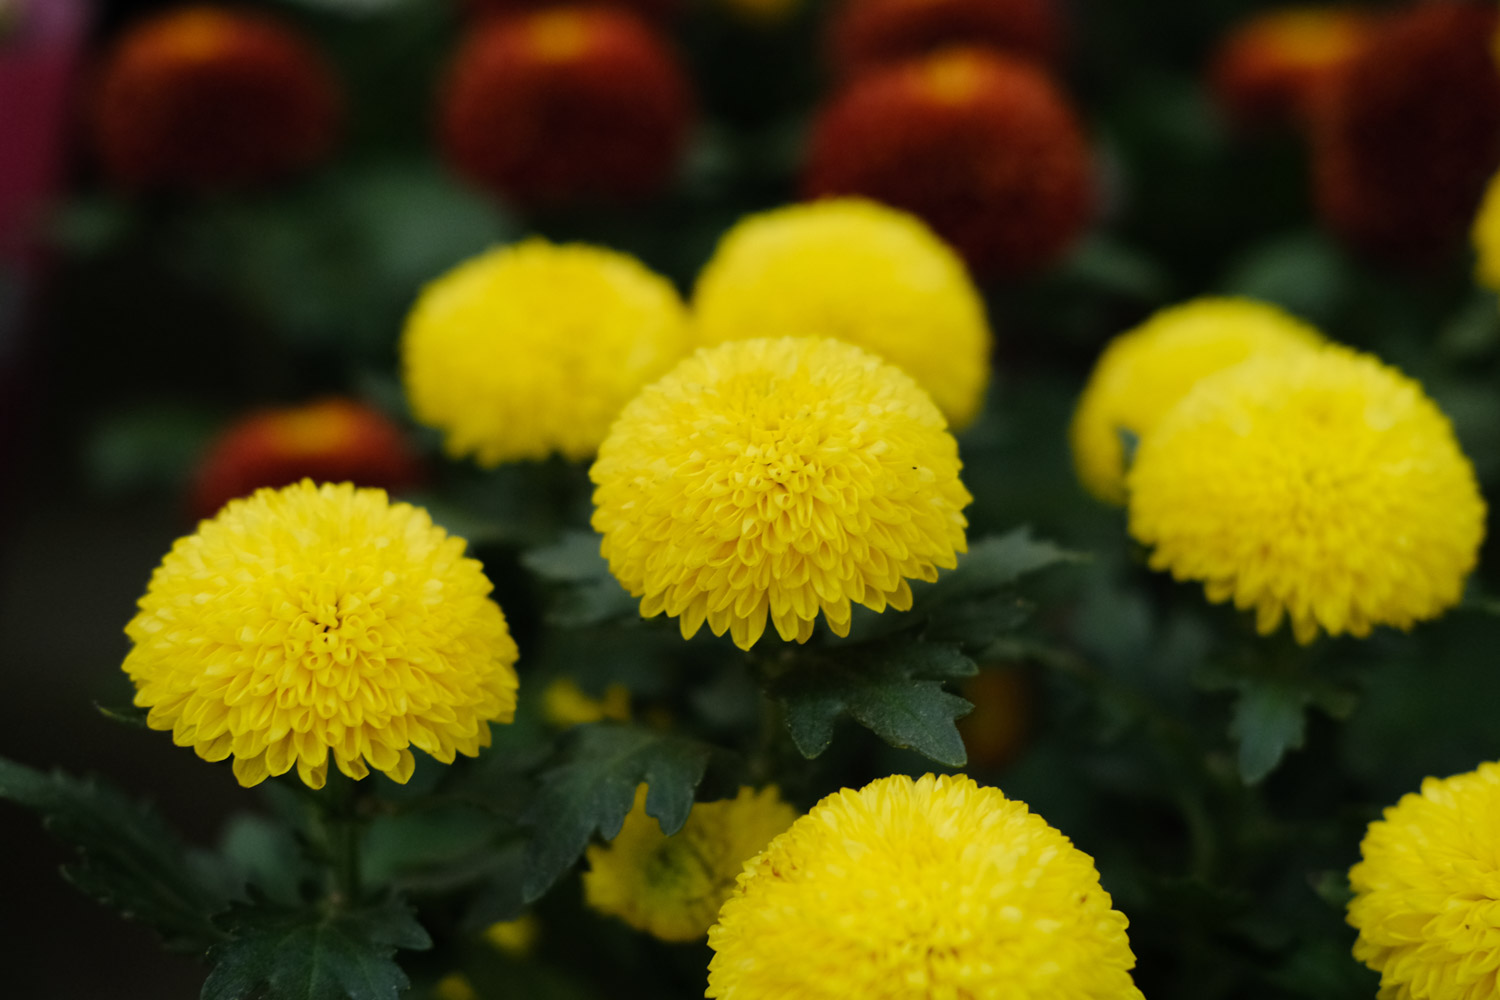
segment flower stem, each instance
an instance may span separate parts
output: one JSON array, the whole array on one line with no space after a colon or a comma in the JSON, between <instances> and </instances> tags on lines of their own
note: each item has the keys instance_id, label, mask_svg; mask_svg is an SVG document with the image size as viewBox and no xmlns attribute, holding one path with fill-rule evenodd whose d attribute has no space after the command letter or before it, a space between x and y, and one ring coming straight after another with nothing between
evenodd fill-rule
<instances>
[{"instance_id":1,"label":"flower stem","mask_svg":"<svg viewBox=\"0 0 1500 1000\"><path fill-rule=\"evenodd\" d=\"M329 779L320 799L323 840L332 877L331 898L339 902L353 902L360 895L360 842L362 826L358 808L358 793L354 781L336 771L329 775Z\"/></svg>"}]
</instances>

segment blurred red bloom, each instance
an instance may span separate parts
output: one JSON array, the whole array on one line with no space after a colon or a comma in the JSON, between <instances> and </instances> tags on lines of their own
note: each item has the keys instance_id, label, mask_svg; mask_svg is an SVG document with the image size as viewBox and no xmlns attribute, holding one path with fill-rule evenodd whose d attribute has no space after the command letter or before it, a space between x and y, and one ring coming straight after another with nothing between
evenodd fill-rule
<instances>
[{"instance_id":1,"label":"blurred red bloom","mask_svg":"<svg viewBox=\"0 0 1500 1000\"><path fill-rule=\"evenodd\" d=\"M837 75L845 79L873 69L952 46L971 46L987 48L1052 66L1060 61L1064 47L1063 22L1055 0L845 0L829 20L828 47Z\"/></svg>"},{"instance_id":2,"label":"blurred red bloom","mask_svg":"<svg viewBox=\"0 0 1500 1000\"><path fill-rule=\"evenodd\" d=\"M298 406L262 410L248 414L230 425L212 444L198 467L190 500L195 517L211 517L229 500L249 494L262 487L282 487L307 477L319 482L352 482L358 486L401 490L417 484L423 477L423 465L399 427L377 410L350 400L335 398Z\"/></svg>"},{"instance_id":3,"label":"blurred red bloom","mask_svg":"<svg viewBox=\"0 0 1500 1000\"><path fill-rule=\"evenodd\" d=\"M342 113L339 86L317 51L289 27L261 13L193 5L138 22L117 39L100 69L92 112L93 139L106 174L127 187L223 187L262 181L314 163L327 155L334 142Z\"/></svg>"},{"instance_id":4,"label":"blurred red bloom","mask_svg":"<svg viewBox=\"0 0 1500 1000\"><path fill-rule=\"evenodd\" d=\"M1263 12L1242 22L1228 34L1213 57L1209 73L1214 96L1228 118L1243 129L1258 129L1304 123L1318 92L1340 66L1354 56L1369 34L1375 19L1365 10L1348 7L1294 7Z\"/></svg>"},{"instance_id":5,"label":"blurred red bloom","mask_svg":"<svg viewBox=\"0 0 1500 1000\"><path fill-rule=\"evenodd\" d=\"M1317 206L1324 223L1346 242L1375 255L1410 264L1429 263L1462 246L1486 182L1500 162L1500 79L1492 49L1498 22L1495 5L1431 1L1400 12L1379 25L1358 53L1335 73L1312 115L1313 168Z\"/></svg>"},{"instance_id":6,"label":"blurred red bloom","mask_svg":"<svg viewBox=\"0 0 1500 1000\"><path fill-rule=\"evenodd\" d=\"M567 0L459 0L459 5L472 17L484 17L537 11L567 4ZM667 21L679 14L682 6L680 0L607 0L608 6L616 6L657 22Z\"/></svg>"},{"instance_id":7,"label":"blurred red bloom","mask_svg":"<svg viewBox=\"0 0 1500 1000\"><path fill-rule=\"evenodd\" d=\"M1072 107L1044 72L1027 63L977 50L950 50L862 76L833 98L815 122L802 184L805 196L862 195L917 214L961 252L978 275L1011 276L1036 270L1058 259L1091 219L1095 200L1091 155Z\"/></svg>"},{"instance_id":8,"label":"blurred red bloom","mask_svg":"<svg viewBox=\"0 0 1500 1000\"><path fill-rule=\"evenodd\" d=\"M627 12L603 7L562 7L540 12L490 20L479 26L454 59L443 95L440 128L445 155L461 173L500 196L522 203L543 204L578 200L643 198L671 180L693 120L693 101L688 82L666 42L644 22Z\"/></svg>"}]
</instances>

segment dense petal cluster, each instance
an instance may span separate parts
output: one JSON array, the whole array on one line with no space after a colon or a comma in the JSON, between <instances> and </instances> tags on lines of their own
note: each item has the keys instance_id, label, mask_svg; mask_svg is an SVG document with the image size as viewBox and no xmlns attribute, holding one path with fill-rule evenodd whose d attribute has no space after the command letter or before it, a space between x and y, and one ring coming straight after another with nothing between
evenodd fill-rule
<instances>
[{"instance_id":1,"label":"dense petal cluster","mask_svg":"<svg viewBox=\"0 0 1500 1000\"><path fill-rule=\"evenodd\" d=\"M1307 6L1262 11L1237 25L1225 39L1214 56L1210 70L1211 85L1218 104L1234 124L1248 129L1303 124L1334 71L1354 56L1372 28L1372 17L1362 8L1335 6L1329 7Z\"/></svg>"},{"instance_id":2,"label":"dense petal cluster","mask_svg":"<svg viewBox=\"0 0 1500 1000\"><path fill-rule=\"evenodd\" d=\"M806 196L860 195L913 212L962 253L976 274L989 277L1017 275L1049 265L1069 248L1091 218L1095 200L1090 153L1072 107L1045 73L1028 63L977 50L949 50L861 76L832 99L815 120L802 182Z\"/></svg>"},{"instance_id":3,"label":"dense petal cluster","mask_svg":"<svg viewBox=\"0 0 1500 1000\"><path fill-rule=\"evenodd\" d=\"M399 491L418 483L422 474L421 462L399 427L378 410L352 400L335 398L302 405L261 410L238 419L214 440L199 465L194 481L192 506L197 517L209 517L231 499L246 496L260 488L285 486L305 478Z\"/></svg>"},{"instance_id":4,"label":"dense petal cluster","mask_svg":"<svg viewBox=\"0 0 1500 1000\"><path fill-rule=\"evenodd\" d=\"M424 510L390 502L381 490L304 482L234 502L177 543L159 566L126 632L134 644L123 666L137 687L136 705L150 710L147 723L212 762L233 756L234 774L247 787L294 768L312 788L324 785L330 752L340 771L356 780L376 769L403 783L412 775L415 747L449 763L459 752L472 756L490 743L489 723L511 721L516 701L515 645L479 562L463 555L465 543L434 525Z\"/></svg>"},{"instance_id":5,"label":"dense petal cluster","mask_svg":"<svg viewBox=\"0 0 1500 1000\"><path fill-rule=\"evenodd\" d=\"M1126 934L1127 921L1103 889L1091 858L1024 805L966 777L928 775L918 780L896 775L828 796L747 864L708 939L713 950L707 996L724 1000L845 1000L904 1000L915 997L965 997L974 1000L1140 1000L1130 974L1135 962Z\"/></svg>"},{"instance_id":6,"label":"dense petal cluster","mask_svg":"<svg viewBox=\"0 0 1500 1000\"><path fill-rule=\"evenodd\" d=\"M831 199L748 216L727 233L697 282L693 302L696 335L701 343L777 335L833 337L861 346L902 367L923 386L955 427L969 424L979 412L988 378L991 337L983 303L960 258L915 216L861 199Z\"/></svg>"},{"instance_id":7,"label":"dense petal cluster","mask_svg":"<svg viewBox=\"0 0 1500 1000\"><path fill-rule=\"evenodd\" d=\"M1487 186L1472 228L1472 238L1476 255L1476 277L1482 285L1493 290L1500 290L1500 174L1496 174Z\"/></svg>"},{"instance_id":8,"label":"dense petal cluster","mask_svg":"<svg viewBox=\"0 0 1500 1000\"><path fill-rule=\"evenodd\" d=\"M758 791L744 786L734 799L694 804L686 824L673 836L665 836L658 822L645 812L646 786L642 785L618 835L606 846L591 846L586 854L590 869L583 876L584 895L589 906L665 941L703 940L747 861L792 824L797 815L773 787Z\"/></svg>"},{"instance_id":9,"label":"dense petal cluster","mask_svg":"<svg viewBox=\"0 0 1500 1000\"><path fill-rule=\"evenodd\" d=\"M1417 3L1379 23L1358 53L1332 76L1324 99L1316 105L1312 133L1317 206L1324 223L1351 245L1393 260L1421 264L1440 258L1461 246L1484 187L1500 158L1500 81L1492 48L1499 15L1494 4Z\"/></svg>"},{"instance_id":10,"label":"dense petal cluster","mask_svg":"<svg viewBox=\"0 0 1500 1000\"><path fill-rule=\"evenodd\" d=\"M1500 994L1496 976L1500 965L1500 799L1500 763L1484 763L1475 771L1440 779L1429 777L1423 781L1420 794L1408 794L1370 825L1361 846L1362 859L1349 872L1354 897L1348 905L1347 921L1359 931L1353 955L1381 974L1380 1000L1491 1000Z\"/></svg>"},{"instance_id":11,"label":"dense petal cluster","mask_svg":"<svg viewBox=\"0 0 1500 1000\"><path fill-rule=\"evenodd\" d=\"M262 181L317 162L331 149L339 126L341 100L337 84L320 55L293 30L265 14L211 6L189 6L163 13L132 26L116 41L99 72L92 119L94 144L105 172L117 183L131 187L220 187Z\"/></svg>"},{"instance_id":12,"label":"dense petal cluster","mask_svg":"<svg viewBox=\"0 0 1500 1000\"><path fill-rule=\"evenodd\" d=\"M1202 298L1158 311L1143 324L1113 339L1095 364L1069 429L1075 467L1081 482L1099 499L1116 505L1125 503L1124 433L1141 439L1204 377L1258 355L1299 350L1318 345L1323 339L1315 329L1273 305L1248 299Z\"/></svg>"},{"instance_id":13,"label":"dense petal cluster","mask_svg":"<svg viewBox=\"0 0 1500 1000\"><path fill-rule=\"evenodd\" d=\"M1050 66L1060 62L1064 46L1064 28L1057 0L844 0L828 23L828 48L837 73L845 78L954 45L981 46Z\"/></svg>"},{"instance_id":14,"label":"dense petal cluster","mask_svg":"<svg viewBox=\"0 0 1500 1000\"><path fill-rule=\"evenodd\" d=\"M1256 611L1259 631L1269 634L1287 617L1299 642L1311 642L1319 632L1365 636L1376 624L1405 628L1440 614L1458 601L1484 533L1485 508L1472 467L1455 440L1450 424L1417 383L1370 357L1330 346L1251 360L1203 380L1142 440L1128 479L1130 532L1153 550L1151 565L1180 579L1203 581L1209 599Z\"/></svg>"},{"instance_id":15,"label":"dense petal cluster","mask_svg":"<svg viewBox=\"0 0 1500 1000\"><path fill-rule=\"evenodd\" d=\"M939 567L952 568L966 545L964 508L972 499L960 480L957 446L936 406L906 373L853 345L826 339L783 338L735 341L700 350L629 403L611 430L590 473L596 488L593 525L603 536L602 551L617 579L641 601L640 614L679 616L682 635L690 638L706 621L716 635L730 631L737 646L748 649L762 636L768 616L783 639L808 640L820 610L835 633L847 634L853 604L907 610L913 597L907 579L934 580Z\"/></svg>"},{"instance_id":16,"label":"dense petal cluster","mask_svg":"<svg viewBox=\"0 0 1500 1000\"><path fill-rule=\"evenodd\" d=\"M503 197L530 205L600 199L635 199L654 193L672 178L695 114L689 84L667 42L651 27L627 11L602 7L560 7L512 17L494 18L480 25L455 57L443 92L440 123L442 145L449 160L465 177Z\"/></svg>"},{"instance_id":17,"label":"dense petal cluster","mask_svg":"<svg viewBox=\"0 0 1500 1000\"><path fill-rule=\"evenodd\" d=\"M645 384L669 368L688 348L686 309L671 284L628 255L586 245L555 245L537 239L491 250L465 262L427 286L409 315L401 343L404 384L416 420L444 431L446 451L455 456L470 455L489 468L507 461L544 458L554 452L576 460L591 457L622 406Z\"/></svg>"}]
</instances>

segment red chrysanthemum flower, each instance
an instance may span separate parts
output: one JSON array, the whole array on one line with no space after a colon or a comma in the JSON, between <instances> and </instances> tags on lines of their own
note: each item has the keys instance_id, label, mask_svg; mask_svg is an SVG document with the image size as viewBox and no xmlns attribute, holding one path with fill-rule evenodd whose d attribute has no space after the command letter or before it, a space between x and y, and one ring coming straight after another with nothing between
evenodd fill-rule
<instances>
[{"instance_id":1,"label":"red chrysanthemum flower","mask_svg":"<svg viewBox=\"0 0 1500 1000\"><path fill-rule=\"evenodd\" d=\"M1348 7L1292 7L1260 13L1240 23L1226 36L1213 58L1209 73L1213 94L1229 120L1243 129L1260 129L1304 123L1317 94L1338 68L1354 56L1368 36L1374 19L1364 10Z\"/></svg>"},{"instance_id":2,"label":"red chrysanthemum flower","mask_svg":"<svg viewBox=\"0 0 1500 1000\"><path fill-rule=\"evenodd\" d=\"M478 18L539 11L567 4L567 0L458 0L460 6L468 16ZM659 23L669 21L681 12L681 0L605 0L609 6L617 6Z\"/></svg>"},{"instance_id":3,"label":"red chrysanthemum flower","mask_svg":"<svg viewBox=\"0 0 1500 1000\"><path fill-rule=\"evenodd\" d=\"M1055 0L845 0L828 23L828 50L836 72L845 80L861 73L952 46L977 46L1051 65L1060 62L1064 47L1064 25Z\"/></svg>"},{"instance_id":4,"label":"red chrysanthemum flower","mask_svg":"<svg viewBox=\"0 0 1500 1000\"><path fill-rule=\"evenodd\" d=\"M805 196L862 195L917 214L960 251L978 274L1009 277L1048 265L1072 244L1092 216L1094 194L1090 153L1072 108L1048 77L1032 65L995 54L966 49L948 51L861 76L831 101L815 122L802 184Z\"/></svg>"},{"instance_id":5,"label":"red chrysanthemum flower","mask_svg":"<svg viewBox=\"0 0 1500 1000\"><path fill-rule=\"evenodd\" d=\"M104 170L115 182L130 187L224 187L266 180L317 162L331 150L342 114L338 84L318 52L291 28L263 14L205 6L192 6L171 11L133 25L118 39L101 68L92 111L93 139Z\"/></svg>"},{"instance_id":6,"label":"red chrysanthemum flower","mask_svg":"<svg viewBox=\"0 0 1500 1000\"><path fill-rule=\"evenodd\" d=\"M381 413L363 404L343 399L329 399L301 406L261 410L239 419L218 436L199 465L193 486L191 502L195 517L210 517L231 499L246 496L263 487L281 487L308 478L318 481L342 482L397 491L413 486L422 479L423 465L399 427Z\"/></svg>"},{"instance_id":7,"label":"red chrysanthemum flower","mask_svg":"<svg viewBox=\"0 0 1500 1000\"><path fill-rule=\"evenodd\" d=\"M1500 162L1500 77L1491 48L1498 22L1495 5L1434 1L1409 8L1378 25L1358 54L1335 73L1313 113L1312 134L1317 207L1325 224L1348 243L1378 256L1410 264L1428 263L1462 246L1486 182Z\"/></svg>"},{"instance_id":8,"label":"red chrysanthemum flower","mask_svg":"<svg viewBox=\"0 0 1500 1000\"><path fill-rule=\"evenodd\" d=\"M693 119L692 98L686 78L665 41L640 19L624 11L600 7L560 8L490 21L480 26L455 59L444 94L441 121L442 142L449 160L466 176L503 197L523 203L554 203L574 200L639 198L655 192L671 178Z\"/></svg>"}]
</instances>

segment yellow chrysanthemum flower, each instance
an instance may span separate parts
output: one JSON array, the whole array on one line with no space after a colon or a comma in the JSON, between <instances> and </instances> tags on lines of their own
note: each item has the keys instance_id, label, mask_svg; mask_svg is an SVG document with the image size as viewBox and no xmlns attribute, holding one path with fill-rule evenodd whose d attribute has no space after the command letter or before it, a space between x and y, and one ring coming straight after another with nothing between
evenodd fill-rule
<instances>
[{"instance_id":1,"label":"yellow chrysanthemum flower","mask_svg":"<svg viewBox=\"0 0 1500 1000\"><path fill-rule=\"evenodd\" d=\"M1379 1000L1491 1000L1500 994L1496 975L1500 965L1500 850L1500 764L1484 763L1474 772L1423 781L1420 794L1408 794L1370 825L1361 846L1362 860L1349 871L1354 896L1348 907L1347 921L1360 932L1353 949L1354 956L1381 975Z\"/></svg>"},{"instance_id":2,"label":"yellow chrysanthemum flower","mask_svg":"<svg viewBox=\"0 0 1500 1000\"><path fill-rule=\"evenodd\" d=\"M1404 628L1436 616L1458 601L1484 533L1485 509L1471 465L1458 446L1448 421L1414 381L1372 358L1339 346L1252 360L1204 380L1143 440L1128 478L1130 531L1138 540L1154 548L1150 565L1182 579L1203 581L1209 599L1256 609L1259 632L1269 634L1288 616L1299 643L1309 643L1322 631L1366 636L1375 624Z\"/></svg>"},{"instance_id":3,"label":"yellow chrysanthemum flower","mask_svg":"<svg viewBox=\"0 0 1500 1000\"><path fill-rule=\"evenodd\" d=\"M1313 328L1271 304L1236 298L1202 298L1161 310L1139 326L1115 338L1099 358L1079 402L1069 433L1078 479L1100 500L1117 505L1125 503L1123 430L1141 439L1202 378L1263 353L1299 350L1319 344L1323 337Z\"/></svg>"},{"instance_id":4,"label":"yellow chrysanthemum flower","mask_svg":"<svg viewBox=\"0 0 1500 1000\"><path fill-rule=\"evenodd\" d=\"M692 637L706 620L715 635L729 630L737 646L747 650L761 637L768 616L783 639L808 640L820 608L834 632L847 635L852 604L906 610L913 599L907 579L932 580L966 548L964 508L972 498L960 481L957 445L933 402L906 373L855 346L832 339L740 340L700 350L630 402L611 430L590 473L596 487L593 525L603 536L602 551L616 577L641 603L642 616L679 615L683 637Z\"/></svg>"},{"instance_id":5,"label":"yellow chrysanthemum flower","mask_svg":"<svg viewBox=\"0 0 1500 1000\"><path fill-rule=\"evenodd\" d=\"M982 301L960 257L916 216L863 199L845 198L796 205L747 217L728 232L698 279L693 301L695 328L700 344L769 336L832 337L856 344L903 368L926 389L955 427L966 426L979 413L989 376L990 332Z\"/></svg>"},{"instance_id":6,"label":"yellow chrysanthemum flower","mask_svg":"<svg viewBox=\"0 0 1500 1000\"><path fill-rule=\"evenodd\" d=\"M1476 277L1480 284L1490 289L1500 291L1500 174L1497 174L1488 184L1472 229L1472 238L1476 254Z\"/></svg>"},{"instance_id":7,"label":"yellow chrysanthemum flower","mask_svg":"<svg viewBox=\"0 0 1500 1000\"><path fill-rule=\"evenodd\" d=\"M530 913L526 913L513 920L492 923L483 933L484 940L497 950L513 956L522 957L532 952L540 935L540 925L536 917Z\"/></svg>"},{"instance_id":8,"label":"yellow chrysanthemum flower","mask_svg":"<svg viewBox=\"0 0 1500 1000\"><path fill-rule=\"evenodd\" d=\"M601 698L590 697L571 677L561 677L548 684L543 693L543 713L548 722L563 728L605 720L627 721L631 718L630 695L625 685L610 684Z\"/></svg>"},{"instance_id":9,"label":"yellow chrysanthemum flower","mask_svg":"<svg viewBox=\"0 0 1500 1000\"><path fill-rule=\"evenodd\" d=\"M147 723L212 762L234 755L233 772L244 787L295 768L307 786L323 787L330 753L341 772L358 780L373 768L402 783L413 773L413 746L445 762L490 744L490 721L510 722L515 710L517 650L479 562L464 556L465 540L447 535L420 508L389 502L385 491L303 482L231 502L190 536L178 540L155 573L126 632L134 644L123 665L138 689L134 704L150 709Z\"/></svg>"},{"instance_id":10,"label":"yellow chrysanthemum flower","mask_svg":"<svg viewBox=\"0 0 1500 1000\"><path fill-rule=\"evenodd\" d=\"M706 996L723 1000L822 1000L963 997L973 1000L1140 1000L1130 974L1135 962L1126 934L1127 921L1101 886L1092 859L1024 805L964 776L928 776L917 780L897 775L828 796L747 864L709 936L712 958Z\"/></svg>"},{"instance_id":11,"label":"yellow chrysanthemum flower","mask_svg":"<svg viewBox=\"0 0 1500 1000\"><path fill-rule=\"evenodd\" d=\"M418 421L444 431L446 450L453 456L471 455L487 468L509 461L544 458L555 452L578 461L592 456L621 407L647 383L671 367L688 349L686 309L671 284L628 255L585 245L554 245L534 239L482 253L426 286L408 319L401 344L404 379L412 412Z\"/></svg>"},{"instance_id":12,"label":"yellow chrysanthemum flower","mask_svg":"<svg viewBox=\"0 0 1500 1000\"><path fill-rule=\"evenodd\" d=\"M797 815L773 787L759 791L746 787L734 799L694 804L686 824L673 836L664 835L658 822L645 813L646 785L641 785L620 833L606 846L591 846L586 854L590 869L582 875L586 901L594 909L668 942L703 940L746 862L791 825Z\"/></svg>"}]
</instances>

